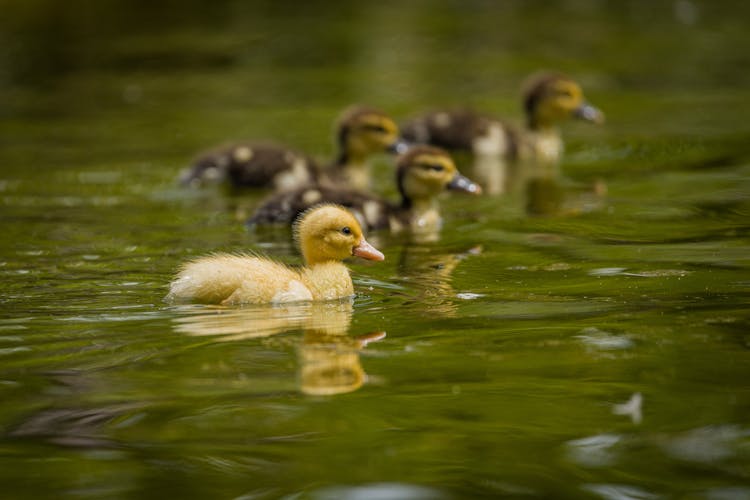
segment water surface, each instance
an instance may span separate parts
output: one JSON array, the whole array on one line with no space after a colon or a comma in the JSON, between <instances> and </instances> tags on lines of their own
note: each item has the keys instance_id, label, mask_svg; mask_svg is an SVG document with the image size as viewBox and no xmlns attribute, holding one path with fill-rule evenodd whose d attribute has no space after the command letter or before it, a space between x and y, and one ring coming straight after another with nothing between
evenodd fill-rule
<instances>
[{"instance_id":1,"label":"water surface","mask_svg":"<svg viewBox=\"0 0 750 500\"><path fill-rule=\"evenodd\" d=\"M750 126L750 102L745 4L728 2L430 2L281 6L271 2L151 3L111 1L65 7L51 2L6 2L0 28L0 131L0 273L4 287L0 299L0 477L11 498L367 498L750 498L750 300ZM332 153L332 120L352 102L365 102L402 118L436 105L467 104L521 123L518 89L525 76L541 67L563 70L580 79L590 100L607 112L606 127L572 123L565 130L568 148L559 176L501 196L444 198L445 226L437 241L418 241L406 235L370 234L387 258L384 263L351 262L358 296L351 303L235 308L171 305L162 301L178 263L214 250L267 252L288 263L299 262L287 231L247 232L241 221L265 193L181 189L174 180L195 153L228 139L273 138L327 159ZM377 158L377 189L395 197L389 158ZM471 175L471 158L457 157L464 174Z\"/></svg>"}]
</instances>

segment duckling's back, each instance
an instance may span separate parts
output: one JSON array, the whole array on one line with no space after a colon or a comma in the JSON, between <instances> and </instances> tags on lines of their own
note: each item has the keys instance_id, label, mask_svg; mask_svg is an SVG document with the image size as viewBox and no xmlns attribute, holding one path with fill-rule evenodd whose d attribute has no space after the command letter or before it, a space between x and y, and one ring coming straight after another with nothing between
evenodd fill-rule
<instances>
[{"instance_id":1,"label":"duckling's back","mask_svg":"<svg viewBox=\"0 0 750 500\"><path fill-rule=\"evenodd\" d=\"M181 175L181 184L192 185L226 181L233 186L285 189L293 188L308 182L312 182L317 180L320 167L309 157L296 151L280 146L269 144L235 143L204 153L194 162L192 167Z\"/></svg>"},{"instance_id":2,"label":"duckling's back","mask_svg":"<svg viewBox=\"0 0 750 500\"><path fill-rule=\"evenodd\" d=\"M246 255L216 254L190 262L183 266L177 277L171 284L167 300L183 300L211 304L221 304L289 302L313 299L310 291L302 284L299 273L284 265L262 258Z\"/></svg>"},{"instance_id":3,"label":"duckling's back","mask_svg":"<svg viewBox=\"0 0 750 500\"><path fill-rule=\"evenodd\" d=\"M440 147L453 151L465 151L481 154L491 154L510 158L515 155L516 131L507 124L493 118L479 114L469 109L460 108L433 111L414 118L402 124L401 128L404 139L413 143L426 144Z\"/></svg>"},{"instance_id":4,"label":"duckling's back","mask_svg":"<svg viewBox=\"0 0 750 500\"><path fill-rule=\"evenodd\" d=\"M288 224L295 220L299 215L313 206L322 203L334 203L348 208L355 216L361 225L368 230L387 228L389 224L389 215L395 210L388 202L364 192L346 188L320 184L321 185L310 185L294 190L283 191L275 193L269 197L258 207L253 215L247 222L248 226L276 224Z\"/></svg>"}]
</instances>

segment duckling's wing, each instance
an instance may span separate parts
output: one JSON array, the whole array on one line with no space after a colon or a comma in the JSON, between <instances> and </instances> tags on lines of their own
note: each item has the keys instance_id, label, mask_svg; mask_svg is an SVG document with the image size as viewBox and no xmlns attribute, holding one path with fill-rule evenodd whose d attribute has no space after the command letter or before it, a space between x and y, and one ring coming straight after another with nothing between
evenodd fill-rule
<instances>
[{"instance_id":1,"label":"duckling's wing","mask_svg":"<svg viewBox=\"0 0 750 500\"><path fill-rule=\"evenodd\" d=\"M331 203L341 205L351 210L357 218L362 226L371 229L387 227L388 223L388 216L392 208L387 202L370 194L355 190L317 184L311 184L303 188L275 193L268 198L257 208L255 213L247 222L248 226L275 224L291 224L303 212L320 203Z\"/></svg>"},{"instance_id":2,"label":"duckling's wing","mask_svg":"<svg viewBox=\"0 0 750 500\"><path fill-rule=\"evenodd\" d=\"M227 175L231 183L236 186L255 187L271 187L279 189L287 189L297 187L306 183L316 181L318 174L318 167L310 157L290 149L279 146L240 144L228 152L229 160L227 170Z\"/></svg>"},{"instance_id":3,"label":"duckling's wing","mask_svg":"<svg viewBox=\"0 0 750 500\"><path fill-rule=\"evenodd\" d=\"M183 185L203 184L228 180L232 185L240 187L278 188L285 189L298 186L305 183L317 180L319 173L319 168L313 159L289 148L272 144L257 144L246 142L225 145L201 154L193 163L190 169L181 174L180 180Z\"/></svg>"},{"instance_id":4,"label":"duckling's wing","mask_svg":"<svg viewBox=\"0 0 750 500\"><path fill-rule=\"evenodd\" d=\"M416 117L402 124L400 128L403 137L409 142L432 145L451 150L471 151L476 137L481 136L493 120L467 109L450 109L448 110L436 110Z\"/></svg>"},{"instance_id":5,"label":"duckling's wing","mask_svg":"<svg viewBox=\"0 0 750 500\"><path fill-rule=\"evenodd\" d=\"M171 285L167 300L188 300L196 302L213 304L226 303L269 303L275 301L278 294L290 290L290 283L300 282L299 273L280 263L254 256L219 253L199 258L184 265Z\"/></svg>"},{"instance_id":6,"label":"duckling's wing","mask_svg":"<svg viewBox=\"0 0 750 500\"><path fill-rule=\"evenodd\" d=\"M250 227L258 225L283 224L284 225L290 224L295 220L298 215L306 209L302 195L306 191L307 187L276 192L265 199L256 209L253 215L247 220L246 224Z\"/></svg>"},{"instance_id":7,"label":"duckling's wing","mask_svg":"<svg viewBox=\"0 0 750 500\"><path fill-rule=\"evenodd\" d=\"M187 300L205 303L216 304L221 302L231 295L241 284L250 271L247 263L257 259L235 255L218 253L193 260L184 264L170 285L170 290L167 296L167 300Z\"/></svg>"}]
</instances>

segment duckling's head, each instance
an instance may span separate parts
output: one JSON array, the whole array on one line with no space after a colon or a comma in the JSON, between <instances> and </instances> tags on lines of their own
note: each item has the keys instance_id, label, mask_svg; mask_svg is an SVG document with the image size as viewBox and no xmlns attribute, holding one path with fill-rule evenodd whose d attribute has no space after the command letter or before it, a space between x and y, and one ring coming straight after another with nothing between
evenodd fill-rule
<instances>
[{"instance_id":1,"label":"duckling's head","mask_svg":"<svg viewBox=\"0 0 750 500\"><path fill-rule=\"evenodd\" d=\"M570 78L564 75L555 73L545 73L531 77L525 86L524 97L524 108L527 116L528 124L531 129L539 129L552 127L570 118L576 118L599 124L604 122L604 114L597 108L586 102L580 85Z\"/></svg>"},{"instance_id":2,"label":"duckling's head","mask_svg":"<svg viewBox=\"0 0 750 500\"><path fill-rule=\"evenodd\" d=\"M341 261L353 255L369 260L384 261L384 255L368 243L364 236L360 225L354 215L342 206L331 204L315 205L300 215L294 224L294 232L295 238L308 265L331 261Z\"/></svg>"},{"instance_id":3,"label":"duckling's head","mask_svg":"<svg viewBox=\"0 0 750 500\"><path fill-rule=\"evenodd\" d=\"M453 159L445 150L436 147L420 145L412 147L408 152L400 157L397 164L397 183L404 203L408 205L414 201L432 199L447 189L461 191L473 194L481 194L481 187L469 179L459 173Z\"/></svg>"},{"instance_id":4,"label":"duckling's head","mask_svg":"<svg viewBox=\"0 0 750 500\"><path fill-rule=\"evenodd\" d=\"M339 161L362 160L371 155L382 152L400 153L405 151L408 146L399 138L399 129L393 119L378 110L362 106L354 106L344 111L339 119L337 127L337 138L340 154Z\"/></svg>"}]
</instances>

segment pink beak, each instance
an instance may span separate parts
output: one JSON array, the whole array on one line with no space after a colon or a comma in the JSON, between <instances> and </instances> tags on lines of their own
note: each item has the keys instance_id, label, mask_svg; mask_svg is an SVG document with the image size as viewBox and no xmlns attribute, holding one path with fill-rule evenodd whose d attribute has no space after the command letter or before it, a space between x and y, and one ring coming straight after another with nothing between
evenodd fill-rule
<instances>
[{"instance_id":1,"label":"pink beak","mask_svg":"<svg viewBox=\"0 0 750 500\"><path fill-rule=\"evenodd\" d=\"M385 257L383 253L376 249L363 238L362 238L359 244L352 249L352 255L360 257L368 260L379 261L383 261Z\"/></svg>"}]
</instances>

